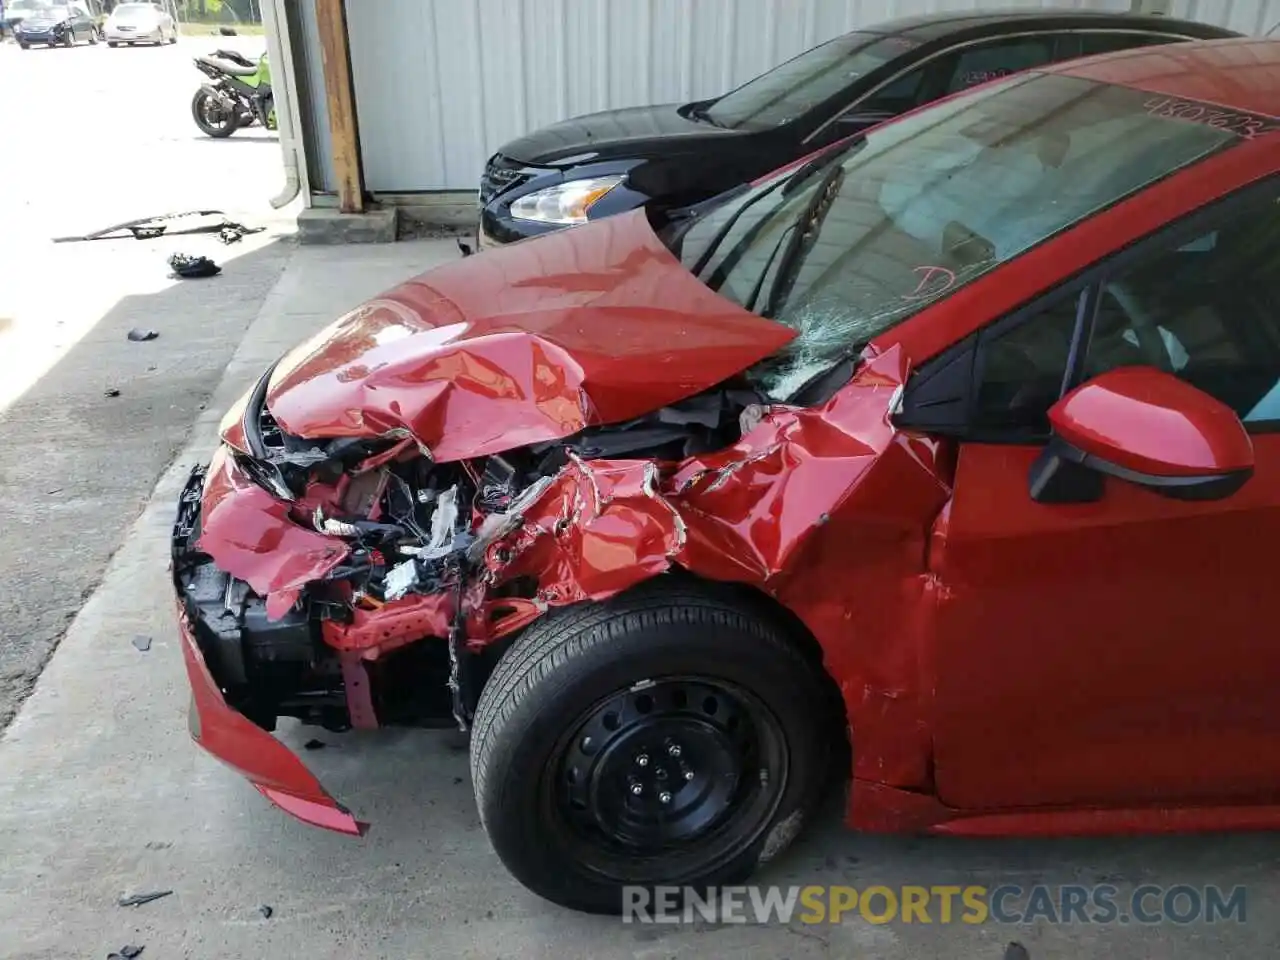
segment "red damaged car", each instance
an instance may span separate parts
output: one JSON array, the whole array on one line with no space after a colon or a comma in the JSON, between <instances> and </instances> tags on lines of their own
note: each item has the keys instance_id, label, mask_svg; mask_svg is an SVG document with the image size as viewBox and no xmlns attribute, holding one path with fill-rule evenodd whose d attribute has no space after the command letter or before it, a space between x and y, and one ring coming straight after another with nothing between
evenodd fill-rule
<instances>
[{"instance_id":1,"label":"red damaged car","mask_svg":"<svg viewBox=\"0 0 1280 960\"><path fill-rule=\"evenodd\" d=\"M851 776L847 821L857 829L975 834L1276 827L1280 822L1280 656L1275 647L1269 546L1280 539L1280 96L1280 42L1223 40L1118 54L998 80L906 116L723 198L657 221L640 210L457 261L409 281L362 306L280 360L226 417L221 448L184 490L173 542L173 571L198 742L306 822L357 835L365 829L270 732L281 715L337 729L444 723L470 732L473 781L483 823L503 864L537 894L580 909L619 910L622 884L709 884L741 880L799 833L829 773Z\"/></svg>"}]
</instances>

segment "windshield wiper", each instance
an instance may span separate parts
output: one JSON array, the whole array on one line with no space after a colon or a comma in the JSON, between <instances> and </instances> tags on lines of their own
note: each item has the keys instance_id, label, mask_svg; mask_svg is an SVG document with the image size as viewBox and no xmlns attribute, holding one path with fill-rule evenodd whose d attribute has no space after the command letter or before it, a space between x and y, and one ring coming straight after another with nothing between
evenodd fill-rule
<instances>
[{"instance_id":1,"label":"windshield wiper","mask_svg":"<svg viewBox=\"0 0 1280 960\"><path fill-rule=\"evenodd\" d=\"M690 270L696 276L700 277L713 255L744 213L761 200L781 189L784 195L792 192L805 180L815 172L835 162L841 157L854 149L866 144L865 137L859 137L830 148L801 167L790 176L776 182L755 196L743 203L713 236ZM833 169L837 171L844 171L838 164ZM811 211L805 211L811 216Z\"/></svg>"},{"instance_id":2,"label":"windshield wiper","mask_svg":"<svg viewBox=\"0 0 1280 960\"><path fill-rule=\"evenodd\" d=\"M824 151L802 166L787 178L783 185L784 195L792 193L804 181L817 172L855 148L860 148L866 145L866 136L859 136L842 144L837 145Z\"/></svg>"},{"instance_id":3,"label":"windshield wiper","mask_svg":"<svg viewBox=\"0 0 1280 960\"><path fill-rule=\"evenodd\" d=\"M844 166L835 163L823 176L806 206L794 223L795 230L782 254L778 270L770 287L769 295L760 314L768 318L773 318L780 304L790 292L805 256L813 243L804 241L815 239L838 191L845 175Z\"/></svg>"}]
</instances>

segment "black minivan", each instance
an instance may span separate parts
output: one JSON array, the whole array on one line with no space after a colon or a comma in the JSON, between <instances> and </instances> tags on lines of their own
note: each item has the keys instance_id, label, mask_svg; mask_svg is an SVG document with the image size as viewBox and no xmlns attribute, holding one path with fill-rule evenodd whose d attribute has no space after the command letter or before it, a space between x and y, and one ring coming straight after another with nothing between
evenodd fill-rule
<instances>
[{"instance_id":1,"label":"black minivan","mask_svg":"<svg viewBox=\"0 0 1280 960\"><path fill-rule=\"evenodd\" d=\"M899 19L843 35L809 50L720 97L699 102L609 110L559 122L507 143L488 161L480 182L480 247L518 240L648 204L657 212L703 201L886 119L975 84L1056 61L1139 46L1240 35L1208 24L1160 16L1094 11L1037 9L1021 11L957 12Z\"/></svg>"}]
</instances>

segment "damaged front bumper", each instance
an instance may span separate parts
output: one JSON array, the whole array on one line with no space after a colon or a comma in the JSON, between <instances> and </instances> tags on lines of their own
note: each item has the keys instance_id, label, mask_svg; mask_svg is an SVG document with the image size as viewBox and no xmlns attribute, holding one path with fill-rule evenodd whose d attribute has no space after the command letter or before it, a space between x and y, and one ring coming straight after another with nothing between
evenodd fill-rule
<instances>
[{"instance_id":1,"label":"damaged front bumper","mask_svg":"<svg viewBox=\"0 0 1280 960\"><path fill-rule=\"evenodd\" d=\"M202 592L215 578L225 581L223 607L229 608L236 592L235 583L193 552L192 545L199 534L202 495L206 474L205 467L194 468L182 493L172 539L173 577L177 594L176 611L181 646L192 693L189 722L192 738L205 750L244 776L267 799L304 822L349 835L362 835L367 827L330 796L296 755L227 700L227 675L238 661L243 669L243 647L253 642L248 632L232 626L230 612L225 608L221 617L212 614L210 605L202 602ZM215 679L215 668L224 679Z\"/></svg>"}]
</instances>

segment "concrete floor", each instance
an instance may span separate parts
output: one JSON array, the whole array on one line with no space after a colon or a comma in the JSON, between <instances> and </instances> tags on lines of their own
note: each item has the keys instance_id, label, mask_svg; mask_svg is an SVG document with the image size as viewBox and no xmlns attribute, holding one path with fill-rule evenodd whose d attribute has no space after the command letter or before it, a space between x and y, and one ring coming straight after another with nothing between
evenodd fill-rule
<instances>
[{"instance_id":1,"label":"concrete floor","mask_svg":"<svg viewBox=\"0 0 1280 960\"><path fill-rule=\"evenodd\" d=\"M1026 842L877 838L847 834L834 796L822 821L758 878L762 884L1139 884L1248 886L1245 924L876 925L855 918L835 926L643 926L568 913L531 896L507 877L479 829L464 755L441 733L332 734L288 726L280 736L296 749L315 736L328 745L305 760L372 831L359 841L308 828L273 809L240 779L192 746L186 730L186 689L165 576L173 503L187 469L212 451L220 415L270 360L345 309L456 251L451 242L299 249L272 230L227 259L225 276L209 283L167 284L156 265L177 243L48 248L0 263L7 279L21 274L22 296L9 289L29 338L0 334L0 358L36 382L0 417L0 658L30 650L33 636L49 650L66 623L65 635L33 692L0 740L0 958L103 957L126 943L145 945L144 959L875 957L881 960L998 960L1015 939L1033 959L1216 960L1268 956L1280 945L1280 835ZM167 51L0 51L0 88L18 76L18 57L146 56ZM39 297L28 275L5 267L58 257ZM121 895L161 889L173 895L135 909L116 906ZM161 330L160 339L132 345L122 335L140 321ZM76 221L76 210L51 205L52 215ZM273 175L268 163L254 174L265 188ZM121 398L101 399L101 389L119 385ZM130 641L151 637L152 647L141 653ZM72 332L53 338L61 315Z\"/></svg>"}]
</instances>

